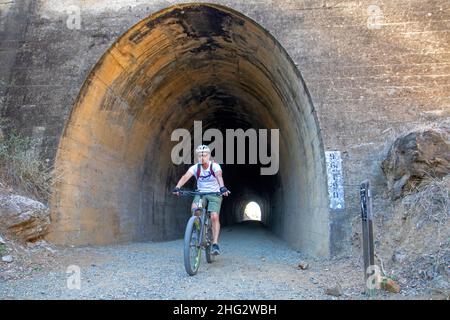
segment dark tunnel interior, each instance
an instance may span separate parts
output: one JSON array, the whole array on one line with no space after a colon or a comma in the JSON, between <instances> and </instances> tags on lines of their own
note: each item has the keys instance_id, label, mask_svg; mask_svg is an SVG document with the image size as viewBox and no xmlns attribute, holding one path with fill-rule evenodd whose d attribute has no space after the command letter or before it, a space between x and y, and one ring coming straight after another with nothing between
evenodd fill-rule
<instances>
[{"instance_id":1,"label":"dark tunnel interior","mask_svg":"<svg viewBox=\"0 0 450 320\"><path fill-rule=\"evenodd\" d=\"M222 161L220 163L223 173L225 184L232 193L229 197L223 199L220 220L222 226L243 222L245 205L250 201L255 201L260 205L262 213L262 223L266 223L265 219L271 210L271 195L275 193L280 186L279 175L261 175L260 168L266 166L259 161L255 164L251 164L249 154L250 150L247 138L245 152L245 164L237 164L237 160L234 156L234 163L226 163L227 151L225 147L223 149ZM266 129L258 120L253 117L244 115L239 113L242 108L237 99L228 96L212 94L205 98L210 101L209 106L213 101L218 106L216 111L210 111L204 110L204 117L194 120L202 122L204 132L211 128L218 129L226 138L226 129L241 129L244 131ZM179 178L191 164L186 165L173 165L170 175L171 179L167 186L174 186ZM194 177L185 185L184 189L196 190L196 181ZM237 155L237 144L234 142L234 155ZM215 160L215 152L213 149L212 156ZM194 140L191 138L191 145L194 146ZM267 150L271 150L270 142ZM183 204L187 209L189 204ZM193 136L192 129L190 134Z\"/></svg>"}]
</instances>

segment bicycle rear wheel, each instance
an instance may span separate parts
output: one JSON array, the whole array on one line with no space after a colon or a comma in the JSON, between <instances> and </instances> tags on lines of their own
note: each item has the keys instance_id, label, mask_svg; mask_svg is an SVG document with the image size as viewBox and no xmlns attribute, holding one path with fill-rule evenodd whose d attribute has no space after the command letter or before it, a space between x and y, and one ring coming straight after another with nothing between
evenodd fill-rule
<instances>
[{"instance_id":1,"label":"bicycle rear wheel","mask_svg":"<svg viewBox=\"0 0 450 320\"><path fill-rule=\"evenodd\" d=\"M200 235L200 227L201 223L199 217L193 215L189 220L186 227L184 239L184 265L187 273L191 276L195 275L199 268L201 258Z\"/></svg>"}]
</instances>

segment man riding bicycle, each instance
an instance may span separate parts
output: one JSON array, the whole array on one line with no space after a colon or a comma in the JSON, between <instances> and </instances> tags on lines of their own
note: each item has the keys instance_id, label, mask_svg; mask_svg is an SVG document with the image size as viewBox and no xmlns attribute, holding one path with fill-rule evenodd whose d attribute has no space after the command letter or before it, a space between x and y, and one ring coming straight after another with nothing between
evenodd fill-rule
<instances>
[{"instance_id":1,"label":"man riding bicycle","mask_svg":"<svg viewBox=\"0 0 450 320\"><path fill-rule=\"evenodd\" d=\"M221 168L218 163L210 161L211 152L208 146L204 145L201 145L197 147L196 151L198 159L198 163L191 166L181 178L174 189L172 191L173 194L179 195L180 188L193 176L195 176L197 180L197 189L201 192L220 192L221 195L228 196L230 193L224 185ZM208 210L211 215L213 238L213 243L211 253L214 255L219 255L220 251L218 243L220 228L219 214L222 200L222 196L210 195L206 195L205 197L208 203ZM197 204L199 200L199 196L195 196L191 207L193 215L197 209Z\"/></svg>"}]
</instances>

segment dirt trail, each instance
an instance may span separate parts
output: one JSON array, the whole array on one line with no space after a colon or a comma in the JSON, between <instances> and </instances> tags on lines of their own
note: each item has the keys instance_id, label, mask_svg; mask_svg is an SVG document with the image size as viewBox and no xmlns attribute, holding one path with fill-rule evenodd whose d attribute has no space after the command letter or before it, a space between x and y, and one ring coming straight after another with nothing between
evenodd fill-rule
<instances>
[{"instance_id":1,"label":"dirt trail","mask_svg":"<svg viewBox=\"0 0 450 320\"><path fill-rule=\"evenodd\" d=\"M50 266L19 279L6 280L0 281L0 297L4 299L244 299L337 299L325 294L326 289L339 281L344 293L338 299L368 299L363 293L362 268L359 259L348 257L337 259L320 260L305 256L289 247L281 240L256 223L247 223L222 229L221 246L222 253L213 264L207 264L204 257L198 273L195 277L188 276L184 270L182 256L182 240L159 243L148 242L114 246L73 248L59 248ZM81 273L81 289L68 289L67 280L70 275L66 272L69 265L79 265ZM405 290L400 294L380 294L377 298L386 299L420 298L415 293ZM306 261L310 265L306 271L298 268L299 261Z\"/></svg>"}]
</instances>

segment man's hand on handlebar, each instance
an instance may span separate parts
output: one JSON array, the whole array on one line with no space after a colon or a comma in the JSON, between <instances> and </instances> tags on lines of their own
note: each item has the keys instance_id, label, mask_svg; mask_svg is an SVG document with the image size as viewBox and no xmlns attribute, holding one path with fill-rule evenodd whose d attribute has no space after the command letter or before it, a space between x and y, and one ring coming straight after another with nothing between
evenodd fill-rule
<instances>
[{"instance_id":1,"label":"man's hand on handlebar","mask_svg":"<svg viewBox=\"0 0 450 320\"><path fill-rule=\"evenodd\" d=\"M172 194L174 194L178 196L180 195L180 191L181 189L177 187L176 187L172 190Z\"/></svg>"},{"instance_id":2,"label":"man's hand on handlebar","mask_svg":"<svg viewBox=\"0 0 450 320\"><path fill-rule=\"evenodd\" d=\"M220 193L224 196L228 196L231 192L224 186L220 188Z\"/></svg>"}]
</instances>

